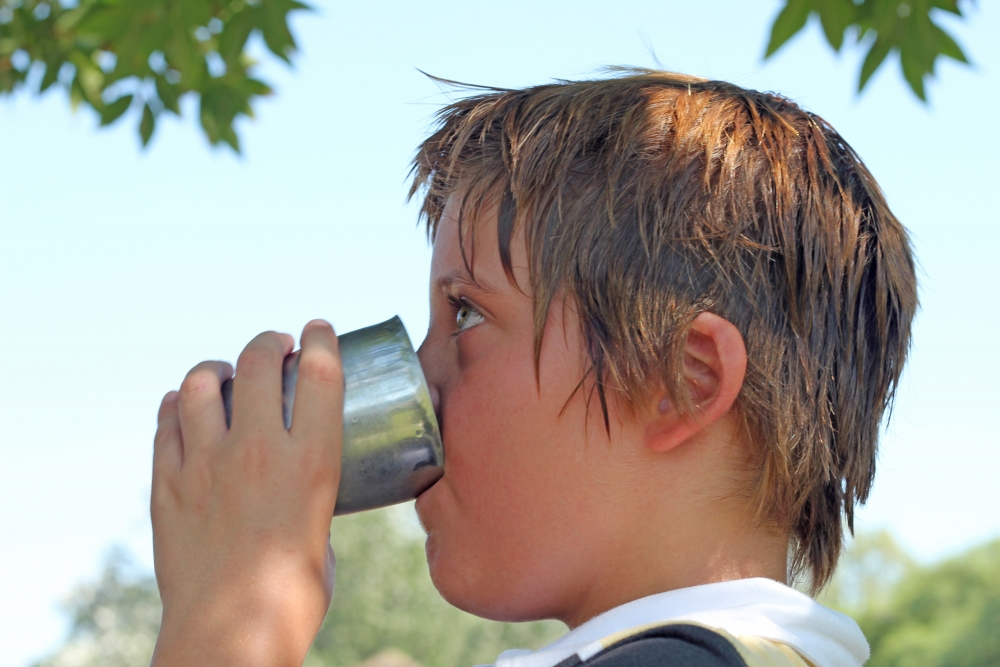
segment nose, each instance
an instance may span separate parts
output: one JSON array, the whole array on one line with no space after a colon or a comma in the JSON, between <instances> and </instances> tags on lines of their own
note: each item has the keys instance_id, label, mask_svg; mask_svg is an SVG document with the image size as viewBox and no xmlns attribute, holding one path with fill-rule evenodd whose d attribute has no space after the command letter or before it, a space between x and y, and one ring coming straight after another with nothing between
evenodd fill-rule
<instances>
[{"instance_id":1,"label":"nose","mask_svg":"<svg viewBox=\"0 0 1000 667\"><path fill-rule=\"evenodd\" d=\"M418 359L421 365L427 384L434 411L440 423L440 390L435 365L430 351L430 347L428 343L429 337L425 337L417 352Z\"/></svg>"},{"instance_id":2,"label":"nose","mask_svg":"<svg viewBox=\"0 0 1000 667\"><path fill-rule=\"evenodd\" d=\"M433 408L436 416L440 417L440 394L436 386L432 385L429 385L429 391L432 402Z\"/></svg>"}]
</instances>

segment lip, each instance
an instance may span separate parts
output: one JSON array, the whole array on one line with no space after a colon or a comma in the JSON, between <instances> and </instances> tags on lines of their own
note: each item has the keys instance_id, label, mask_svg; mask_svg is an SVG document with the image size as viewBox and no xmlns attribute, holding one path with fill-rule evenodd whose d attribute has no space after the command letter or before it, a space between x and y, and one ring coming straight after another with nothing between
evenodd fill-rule
<instances>
[{"instance_id":1,"label":"lip","mask_svg":"<svg viewBox=\"0 0 1000 667\"><path fill-rule=\"evenodd\" d=\"M416 505L420 506L421 500L427 493L440 484L447 474L448 467L447 464L447 447L444 440L443 433L441 433L441 437L443 456L442 472L440 477L433 483L417 495L416 499ZM440 432L440 425L439 427L439 434Z\"/></svg>"},{"instance_id":2,"label":"lip","mask_svg":"<svg viewBox=\"0 0 1000 667\"><path fill-rule=\"evenodd\" d=\"M448 449L443 404L440 391L436 387L432 387L428 382L428 388L431 400L432 408L435 416L439 438L440 438L443 455L443 466L446 473L447 467L447 453Z\"/></svg>"},{"instance_id":3,"label":"lip","mask_svg":"<svg viewBox=\"0 0 1000 667\"><path fill-rule=\"evenodd\" d=\"M444 424L443 416L439 401L433 400L438 398L437 392L432 392L432 402L437 423L438 434L441 442L442 458L442 472L440 477L432 484L417 495L416 500L416 506L421 505L421 499L432 489L438 486L448 473L448 448Z\"/></svg>"},{"instance_id":4,"label":"lip","mask_svg":"<svg viewBox=\"0 0 1000 667\"><path fill-rule=\"evenodd\" d=\"M414 506L418 520L425 534L429 537L432 532L431 524L433 523L432 515L433 511L431 508L433 503L431 491L441 483L441 478L436 483L421 493L416 499Z\"/></svg>"}]
</instances>

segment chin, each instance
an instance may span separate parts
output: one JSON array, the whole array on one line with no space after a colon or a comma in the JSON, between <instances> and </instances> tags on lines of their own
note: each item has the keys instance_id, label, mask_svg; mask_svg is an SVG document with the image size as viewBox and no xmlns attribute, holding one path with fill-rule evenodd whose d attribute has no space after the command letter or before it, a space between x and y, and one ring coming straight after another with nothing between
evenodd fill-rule
<instances>
[{"instance_id":1,"label":"chin","mask_svg":"<svg viewBox=\"0 0 1000 667\"><path fill-rule=\"evenodd\" d=\"M433 485L418 496L414 504L414 508L420 525L426 535L429 535L431 531L428 526L428 521L426 511L426 499L430 491L430 490L434 488Z\"/></svg>"},{"instance_id":2,"label":"chin","mask_svg":"<svg viewBox=\"0 0 1000 667\"><path fill-rule=\"evenodd\" d=\"M455 576L455 571L447 566L439 567L430 564L435 561L432 545L428 542L428 559L432 581L440 594L451 605L475 616L496 622L516 622L533 619L527 618L520 610L512 608L511 601L491 590L475 585L471 585Z\"/></svg>"},{"instance_id":3,"label":"chin","mask_svg":"<svg viewBox=\"0 0 1000 667\"><path fill-rule=\"evenodd\" d=\"M431 579L436 589L449 604L475 616L498 622L526 622L556 617L549 608L547 596L538 594L545 586L536 586L533 578L518 576L510 571L510 567L486 558L479 558L438 535L430 533L426 542L425 549Z\"/></svg>"},{"instance_id":4,"label":"chin","mask_svg":"<svg viewBox=\"0 0 1000 667\"><path fill-rule=\"evenodd\" d=\"M453 503L449 502L450 496L447 487L447 479L443 478L418 495L414 504L414 508L421 527L429 540L453 523L452 516L455 512L449 511Z\"/></svg>"},{"instance_id":5,"label":"chin","mask_svg":"<svg viewBox=\"0 0 1000 667\"><path fill-rule=\"evenodd\" d=\"M509 545L523 542L515 536L498 540L494 531L482 532L482 520L466 525L467 517L456 511L446 477L418 497L415 504L417 515L426 534L425 552L432 581L436 589L448 603L468 613L490 620L505 622L523 622L555 617L552 602L557 599L558 582L562 578L534 554L523 551L504 552Z\"/></svg>"}]
</instances>

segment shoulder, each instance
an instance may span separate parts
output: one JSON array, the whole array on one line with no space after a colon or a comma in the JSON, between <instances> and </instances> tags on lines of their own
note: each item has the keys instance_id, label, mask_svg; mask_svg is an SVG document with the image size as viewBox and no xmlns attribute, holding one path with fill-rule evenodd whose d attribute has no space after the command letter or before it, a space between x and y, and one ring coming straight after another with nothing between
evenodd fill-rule
<instances>
[{"instance_id":1,"label":"shoulder","mask_svg":"<svg viewBox=\"0 0 1000 667\"><path fill-rule=\"evenodd\" d=\"M577 653L555 667L574 667L585 663L587 667L647 667L651 665L662 667L747 667L747 663L728 636L702 626L690 624L671 624L655 627L633 634L584 659Z\"/></svg>"}]
</instances>

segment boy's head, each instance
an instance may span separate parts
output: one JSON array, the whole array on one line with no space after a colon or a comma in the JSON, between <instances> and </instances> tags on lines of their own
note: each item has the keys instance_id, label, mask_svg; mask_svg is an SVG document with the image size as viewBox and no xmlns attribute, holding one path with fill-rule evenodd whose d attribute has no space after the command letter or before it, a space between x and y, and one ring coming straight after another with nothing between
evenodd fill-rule
<instances>
[{"instance_id":1,"label":"boy's head","mask_svg":"<svg viewBox=\"0 0 1000 667\"><path fill-rule=\"evenodd\" d=\"M597 577L592 564L641 569L701 540L718 551L687 556L738 560L741 547L706 535L726 523L658 542L657 520L686 531L677 512L740 513L741 529L790 547L793 570L808 572L816 589L831 577L855 504L867 499L874 473L878 430L906 357L917 299L914 267L907 236L858 156L825 121L778 96L666 72L631 71L607 80L564 82L521 90L489 90L444 108L438 129L417 152L413 192L424 190L423 212L435 244L431 329L420 353L439 401L448 461L445 478L417 503L429 532L431 571L443 593L457 604L496 618L569 617L561 608L573 604L565 582ZM644 552L624 559L622 549Z\"/></svg>"}]
</instances>

